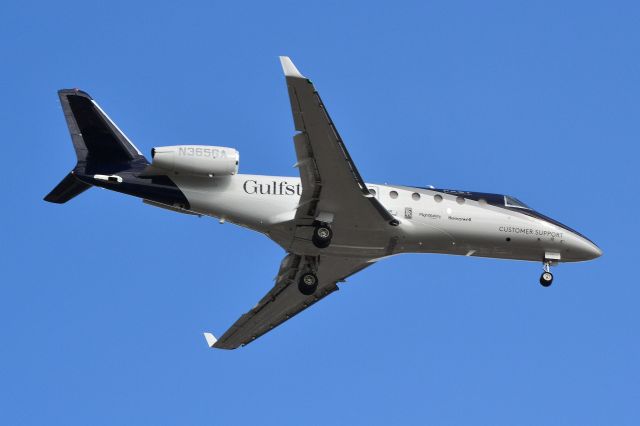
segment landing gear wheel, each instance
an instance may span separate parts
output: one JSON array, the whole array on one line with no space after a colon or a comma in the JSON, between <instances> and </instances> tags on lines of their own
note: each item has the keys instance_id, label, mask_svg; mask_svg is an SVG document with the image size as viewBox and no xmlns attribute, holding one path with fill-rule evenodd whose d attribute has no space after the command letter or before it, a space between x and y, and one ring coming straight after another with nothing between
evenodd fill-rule
<instances>
[{"instance_id":1,"label":"landing gear wheel","mask_svg":"<svg viewBox=\"0 0 640 426\"><path fill-rule=\"evenodd\" d=\"M312 241L315 246L319 248L324 248L328 247L331 241L333 235L333 231L331 229L327 224L322 223L315 226L313 234Z\"/></svg>"},{"instance_id":2,"label":"landing gear wheel","mask_svg":"<svg viewBox=\"0 0 640 426\"><path fill-rule=\"evenodd\" d=\"M298 283L298 288L301 293L308 296L314 294L318 286L318 280L316 275L310 272L302 274Z\"/></svg>"},{"instance_id":3,"label":"landing gear wheel","mask_svg":"<svg viewBox=\"0 0 640 426\"><path fill-rule=\"evenodd\" d=\"M551 272L548 272L544 271L540 278L540 284L545 287L549 287L552 284L553 280L553 276Z\"/></svg>"}]
</instances>

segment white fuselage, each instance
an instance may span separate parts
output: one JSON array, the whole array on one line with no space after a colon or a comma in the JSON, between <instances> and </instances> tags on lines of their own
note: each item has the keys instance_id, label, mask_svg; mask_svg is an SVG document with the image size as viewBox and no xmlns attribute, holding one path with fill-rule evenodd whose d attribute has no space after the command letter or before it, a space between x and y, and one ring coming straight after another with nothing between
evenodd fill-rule
<instances>
[{"instance_id":1,"label":"white fuselage","mask_svg":"<svg viewBox=\"0 0 640 426\"><path fill-rule=\"evenodd\" d=\"M552 260L558 262L589 260L599 255L599 249L589 240L565 227L514 209L508 209L486 203L483 199L474 200L458 195L463 193L449 193L430 189L374 184L366 184L372 193L401 224L388 232L393 239L393 245L381 244L375 235L350 235L350 244L335 244L323 250L326 255L382 257L399 253L436 253L537 261ZM294 219L302 189L299 177L237 175L211 178L193 177L176 175L171 177L187 198L192 212L219 218L268 235L288 251L293 241L279 238L278 227ZM309 246L310 253L319 250Z\"/></svg>"}]
</instances>

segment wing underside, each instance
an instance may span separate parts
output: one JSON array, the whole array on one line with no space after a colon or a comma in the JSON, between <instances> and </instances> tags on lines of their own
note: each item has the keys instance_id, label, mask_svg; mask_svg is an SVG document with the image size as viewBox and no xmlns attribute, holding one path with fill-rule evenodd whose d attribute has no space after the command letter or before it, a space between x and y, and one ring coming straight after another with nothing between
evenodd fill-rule
<instances>
[{"instance_id":1,"label":"wing underside","mask_svg":"<svg viewBox=\"0 0 640 426\"><path fill-rule=\"evenodd\" d=\"M297 219L316 219L323 211L335 216L335 226L349 227L355 225L376 228L390 224L396 225L397 221L377 199L371 195L313 84L298 71L288 57L281 57L282 66L285 73L295 129L300 132L294 136L295 150L303 188L299 207L296 214Z\"/></svg>"},{"instance_id":2,"label":"wing underside","mask_svg":"<svg viewBox=\"0 0 640 426\"><path fill-rule=\"evenodd\" d=\"M325 257L311 258L289 253L282 261L275 285L258 303L253 309L243 315L217 340L208 340L210 346L222 349L233 349L251 342L338 289L337 282L342 281L347 277L373 263L365 259L360 259L333 257ZM307 296L303 295L297 288L297 281L301 273L316 267L316 274L318 278L318 288L314 294Z\"/></svg>"}]
</instances>

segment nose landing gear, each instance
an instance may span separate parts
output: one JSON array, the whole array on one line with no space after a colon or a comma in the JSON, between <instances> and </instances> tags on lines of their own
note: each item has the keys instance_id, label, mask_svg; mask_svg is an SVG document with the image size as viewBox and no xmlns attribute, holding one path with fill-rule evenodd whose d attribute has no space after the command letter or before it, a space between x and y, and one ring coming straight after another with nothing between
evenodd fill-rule
<instances>
[{"instance_id":1,"label":"nose landing gear","mask_svg":"<svg viewBox=\"0 0 640 426\"><path fill-rule=\"evenodd\" d=\"M552 284L553 280L553 275L550 271L551 262L545 261L543 267L544 271L541 276L540 279L540 284L544 287L548 287Z\"/></svg>"}]
</instances>

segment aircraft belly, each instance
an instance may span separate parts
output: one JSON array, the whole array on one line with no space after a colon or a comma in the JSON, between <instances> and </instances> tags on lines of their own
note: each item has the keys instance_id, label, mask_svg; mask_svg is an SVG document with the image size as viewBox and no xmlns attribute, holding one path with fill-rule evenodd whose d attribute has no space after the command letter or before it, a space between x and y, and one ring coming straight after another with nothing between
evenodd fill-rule
<instances>
[{"instance_id":1,"label":"aircraft belly","mask_svg":"<svg viewBox=\"0 0 640 426\"><path fill-rule=\"evenodd\" d=\"M334 256L351 257L362 257L375 258L394 254L398 241L404 237L395 234L395 228L390 227L393 232L338 229L334 229L334 235L331 243L328 248L318 249L312 242L313 226L298 226L291 222L284 224L280 224L270 227L268 234L272 239L286 250L292 252L303 255L314 256L321 254Z\"/></svg>"}]
</instances>

